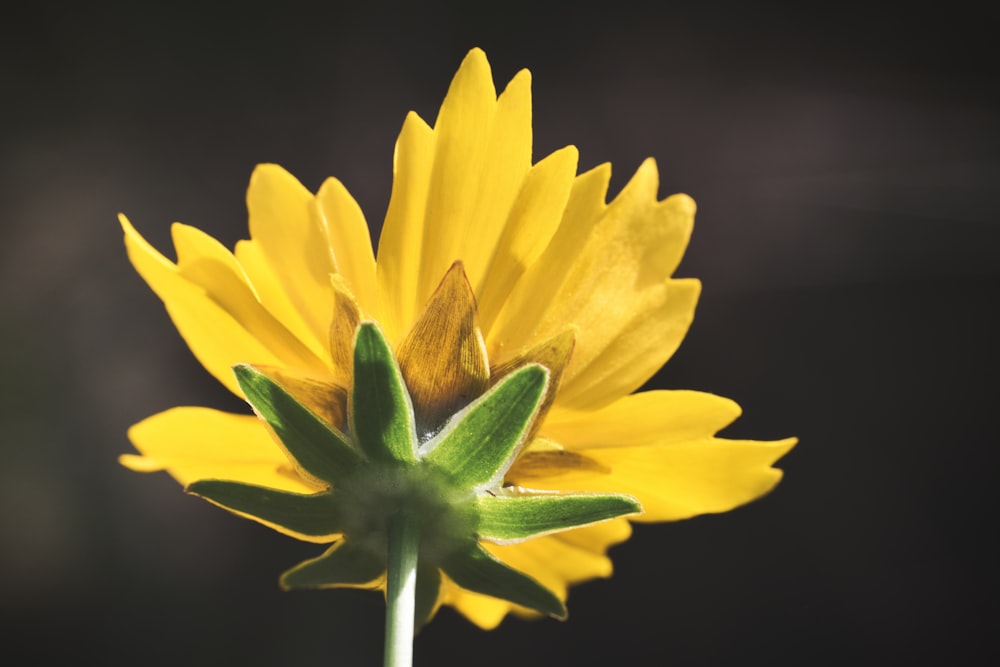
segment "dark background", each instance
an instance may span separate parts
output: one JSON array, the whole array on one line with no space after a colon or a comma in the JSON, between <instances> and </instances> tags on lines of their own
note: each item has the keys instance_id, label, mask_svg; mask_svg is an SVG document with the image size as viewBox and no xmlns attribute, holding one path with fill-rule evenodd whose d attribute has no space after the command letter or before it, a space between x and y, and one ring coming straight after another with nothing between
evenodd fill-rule
<instances>
[{"instance_id":1,"label":"dark background","mask_svg":"<svg viewBox=\"0 0 1000 667\"><path fill-rule=\"evenodd\" d=\"M231 244L246 234L243 192L256 162L278 161L312 189L336 174L358 199L377 232L390 190L392 143L409 108L432 121L454 71L470 46L485 48L500 88L523 66L534 72L535 159L569 143L580 147L582 169L612 160L614 193L647 155L658 158L663 194L686 191L700 203L695 235L679 274L703 279L704 295L688 340L650 386L706 390L735 398L746 412L726 435L765 439L797 434L802 442L782 463L787 478L771 496L733 513L641 528L614 551L616 576L572 589L567 623L509 621L487 634L446 609L416 641L420 665L790 665L987 664L996 659L995 434L1000 235L1000 97L995 56L998 16L950 2L889 11L874 4L788 11L737 4L607 4L601 11L514 1L486 6L459 2L407 6L199 3L21 4L0 22L0 444L0 646L23 664L379 665L383 604L376 594L354 591L281 593L277 574L318 551L184 495L166 475L141 476L117 466L129 424L179 403L243 410L190 356L159 302L127 264L115 215L123 210L154 245L169 251L169 222L181 219Z\"/></svg>"}]
</instances>

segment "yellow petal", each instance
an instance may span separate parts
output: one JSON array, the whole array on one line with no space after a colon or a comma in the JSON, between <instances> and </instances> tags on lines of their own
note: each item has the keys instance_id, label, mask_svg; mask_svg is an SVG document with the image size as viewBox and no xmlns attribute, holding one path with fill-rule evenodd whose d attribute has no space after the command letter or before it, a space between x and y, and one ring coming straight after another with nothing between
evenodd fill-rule
<instances>
[{"instance_id":1,"label":"yellow petal","mask_svg":"<svg viewBox=\"0 0 1000 667\"><path fill-rule=\"evenodd\" d=\"M150 417L132 426L127 435L142 456L124 455L121 462L131 469L144 472L165 470L183 485L202 479L222 479L254 484L297 493L309 493L320 490L295 474L286 456L273 442L261 421L252 416L238 415L200 407L177 407Z\"/></svg>"},{"instance_id":2,"label":"yellow petal","mask_svg":"<svg viewBox=\"0 0 1000 667\"><path fill-rule=\"evenodd\" d=\"M562 278L570 269L585 245L595 225L607 209L606 199L611 173L610 164L604 163L576 177L560 223L550 243L541 256L526 272L516 289L512 289L496 320L486 331L490 358L496 363L504 362L539 337L535 333L536 324L540 323L562 283Z\"/></svg>"},{"instance_id":3,"label":"yellow petal","mask_svg":"<svg viewBox=\"0 0 1000 667\"><path fill-rule=\"evenodd\" d=\"M376 305L375 274L375 262L369 230L360 207L340 181L334 178L328 178L319 189L315 199L315 210L325 231L332 249L336 270L343 277L348 288L365 311L374 313Z\"/></svg>"},{"instance_id":4,"label":"yellow petal","mask_svg":"<svg viewBox=\"0 0 1000 667\"><path fill-rule=\"evenodd\" d=\"M461 217L454 220L461 243L458 256L465 263L470 281L478 291L484 283L491 259L509 220L511 208L515 206L524 186L524 181L531 168L532 136L531 76L529 70L521 70L512 79L496 101L496 106L479 184L480 190L472 202L475 208L464 222ZM550 196L558 196L558 192L550 192ZM548 165L542 171L550 170Z\"/></svg>"},{"instance_id":5,"label":"yellow petal","mask_svg":"<svg viewBox=\"0 0 1000 667\"><path fill-rule=\"evenodd\" d=\"M678 264L690 234L695 204L682 194L657 203L658 178L653 160L647 160L611 205L598 215L582 246L577 245L581 236L574 231L561 235L563 225L586 225L591 216L585 212L578 221L567 217L535 267L519 281L501 319L490 349L512 347L547 337L571 324L580 327L572 362L567 369L559 402L572 407L596 408L634 390L660 366L678 346L692 318L698 289L697 281L665 281ZM553 274L550 265L562 267L563 274ZM646 364L641 368L633 368L632 359Z\"/></svg>"},{"instance_id":6,"label":"yellow petal","mask_svg":"<svg viewBox=\"0 0 1000 667\"><path fill-rule=\"evenodd\" d=\"M455 607L462 614L477 626L484 630L491 630L496 628L510 611L515 606L504 600L472 592L461 588L442 575L442 603Z\"/></svg>"},{"instance_id":7,"label":"yellow petal","mask_svg":"<svg viewBox=\"0 0 1000 667\"><path fill-rule=\"evenodd\" d=\"M318 337L296 306L292 302L265 257L260 243L250 240L239 240L235 246L234 255L262 305L281 323L320 357L324 357L325 340Z\"/></svg>"},{"instance_id":8,"label":"yellow petal","mask_svg":"<svg viewBox=\"0 0 1000 667\"><path fill-rule=\"evenodd\" d=\"M407 115L395 147L392 192L383 227L380 235L376 271L379 322L386 337L394 346L406 334L416 317L419 307L417 296L429 183L434 157L434 131L412 111Z\"/></svg>"},{"instance_id":9,"label":"yellow petal","mask_svg":"<svg viewBox=\"0 0 1000 667\"><path fill-rule=\"evenodd\" d=\"M326 340L332 313L333 299L329 276L337 270L327 233L313 213L313 195L289 173L277 165L261 164L253 171L247 193L247 202L251 239L258 242L274 274L291 301L300 312L318 340Z\"/></svg>"},{"instance_id":10,"label":"yellow petal","mask_svg":"<svg viewBox=\"0 0 1000 667\"><path fill-rule=\"evenodd\" d=\"M578 158L577 148L570 146L555 152L532 167L524 181L493 254L485 279L477 291L479 295L479 314L484 330L490 327L514 285L528 267L534 263L552 238L563 215L574 181Z\"/></svg>"},{"instance_id":11,"label":"yellow petal","mask_svg":"<svg viewBox=\"0 0 1000 667\"><path fill-rule=\"evenodd\" d=\"M426 224L417 301L429 296L448 267L457 259L466 262L472 285L478 285L515 197L530 166L530 75L525 71L515 77L498 102L489 64L482 50L472 49L463 61L451 84L435 124L436 145L426 213Z\"/></svg>"},{"instance_id":12,"label":"yellow petal","mask_svg":"<svg viewBox=\"0 0 1000 667\"><path fill-rule=\"evenodd\" d=\"M238 262L218 241L194 227L175 223L172 227L172 235L178 258L177 267L180 275L203 289L209 297L221 306L249 332L288 364L306 367L323 367L326 351L322 345L310 349L267 310L261 303Z\"/></svg>"},{"instance_id":13,"label":"yellow petal","mask_svg":"<svg viewBox=\"0 0 1000 667\"><path fill-rule=\"evenodd\" d=\"M629 520L622 518L610 520L555 534L553 537L569 544L601 554L605 553L609 547L624 542L629 539L632 534L632 528Z\"/></svg>"},{"instance_id":14,"label":"yellow petal","mask_svg":"<svg viewBox=\"0 0 1000 667\"><path fill-rule=\"evenodd\" d=\"M240 392L231 368L235 363L248 362L283 366L286 360L280 355L288 349L270 350L258 336L256 331L250 331L201 287L180 275L177 266L162 256L140 236L124 216L119 217L124 231L126 248L131 262L138 272L163 302L173 322L199 362L224 385L239 396Z\"/></svg>"},{"instance_id":15,"label":"yellow petal","mask_svg":"<svg viewBox=\"0 0 1000 667\"><path fill-rule=\"evenodd\" d=\"M628 395L601 409L592 411L577 411L553 406L540 429L540 436L560 443L568 450L577 451L600 447L611 447L672 444L710 437L739 417L741 413L740 405L729 399L708 393L685 390L657 390Z\"/></svg>"},{"instance_id":16,"label":"yellow petal","mask_svg":"<svg viewBox=\"0 0 1000 667\"><path fill-rule=\"evenodd\" d=\"M565 470L553 468L548 478L535 477L522 483L535 489L602 493L620 493L634 496L642 504L644 513L633 520L644 522L678 520L701 514L727 511L768 493L781 479L782 472L770 466L794 446L795 438L771 442L732 440L706 438L699 440L670 444L586 449L584 455L607 471L576 467ZM519 485L516 466L508 474L508 480Z\"/></svg>"},{"instance_id":17,"label":"yellow petal","mask_svg":"<svg viewBox=\"0 0 1000 667\"><path fill-rule=\"evenodd\" d=\"M460 262L456 262L443 278L419 319L396 353L401 372L412 399L418 434L432 433L451 416L484 392L489 386L490 371L483 338L477 322L475 299Z\"/></svg>"},{"instance_id":18,"label":"yellow petal","mask_svg":"<svg viewBox=\"0 0 1000 667\"><path fill-rule=\"evenodd\" d=\"M657 286L648 288L621 308L608 303L602 332L592 331L590 357L582 352L569 364L558 399L561 405L585 408L597 408L636 390L654 375L673 354L682 342L691 324L701 289L700 281L693 279L674 279Z\"/></svg>"}]
</instances>

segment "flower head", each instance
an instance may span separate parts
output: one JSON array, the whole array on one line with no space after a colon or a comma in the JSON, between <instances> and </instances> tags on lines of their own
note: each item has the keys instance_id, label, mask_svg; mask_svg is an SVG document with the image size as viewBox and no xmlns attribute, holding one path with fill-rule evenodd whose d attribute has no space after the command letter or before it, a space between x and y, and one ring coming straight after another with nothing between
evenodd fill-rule
<instances>
[{"instance_id":1,"label":"flower head","mask_svg":"<svg viewBox=\"0 0 1000 667\"><path fill-rule=\"evenodd\" d=\"M256 417L191 407L174 408L133 426L129 436L141 455L123 455L123 464L140 471L166 470L195 494L303 540L333 544L325 555L285 573L286 586L379 586L385 562L375 558L379 531L366 531L347 506L373 508L371 516L382 516L381 500L439 507L438 550L427 547L423 597L428 617L440 603L451 605L484 629L496 626L508 612L560 614L570 584L612 573L607 548L628 538L630 521L657 522L728 510L767 493L782 476L772 466L796 441L735 441L714 436L741 412L731 400L693 391L636 392L675 352L692 320L700 286L697 280L672 278L691 233L695 204L684 194L659 200L655 162L646 160L621 192L608 203L609 164L577 175L577 150L568 146L532 164L530 74L522 70L497 97L485 54L473 49L456 74L433 128L410 112L396 144L392 193L375 258L362 210L339 181L329 178L314 195L278 165L259 165L247 190L250 236L231 252L206 234L178 223L172 228L177 262L164 258L121 217L130 260L163 303L196 357L220 382L253 405ZM545 523L546 509L559 503L568 524ZM389 396L391 406L372 414L368 407Z\"/></svg>"}]
</instances>

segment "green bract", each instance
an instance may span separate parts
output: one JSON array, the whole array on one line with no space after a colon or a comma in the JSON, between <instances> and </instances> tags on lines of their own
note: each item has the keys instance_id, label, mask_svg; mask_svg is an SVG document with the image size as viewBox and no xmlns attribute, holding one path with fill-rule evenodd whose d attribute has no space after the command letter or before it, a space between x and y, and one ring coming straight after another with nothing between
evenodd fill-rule
<instances>
[{"instance_id":1,"label":"green bract","mask_svg":"<svg viewBox=\"0 0 1000 667\"><path fill-rule=\"evenodd\" d=\"M299 494L231 481L205 480L190 484L188 491L236 513L310 538L327 538L334 544L324 553L285 572L280 583L287 588L354 586L381 587L385 577L390 526L402 521L418 535L416 624L429 620L438 604L442 572L462 588L502 599L560 618L567 612L559 598L532 578L502 563L481 546L480 541L506 544L642 511L638 502L629 496L610 494L557 494L504 487L503 478L524 445L548 389L550 372L539 364L528 364L504 376L491 388L448 419L437 433L418 438L410 396L390 347L375 323L363 322L356 331L353 359L353 384L345 433L333 428L262 372L245 364L234 368L241 390L301 475L326 488L314 494Z\"/></svg>"}]
</instances>

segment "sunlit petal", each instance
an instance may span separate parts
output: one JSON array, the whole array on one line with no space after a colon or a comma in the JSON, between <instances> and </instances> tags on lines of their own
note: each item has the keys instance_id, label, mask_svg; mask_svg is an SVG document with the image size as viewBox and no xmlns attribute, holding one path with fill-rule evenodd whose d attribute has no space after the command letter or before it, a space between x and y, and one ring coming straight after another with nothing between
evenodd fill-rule
<instances>
[{"instance_id":1,"label":"sunlit petal","mask_svg":"<svg viewBox=\"0 0 1000 667\"><path fill-rule=\"evenodd\" d=\"M329 276L336 271L336 264L326 229L313 212L313 195L289 173L277 165L265 164L257 167L252 174L247 193L247 204L251 239L260 244L262 252L281 285L319 340L325 339L330 322L333 300Z\"/></svg>"},{"instance_id":2,"label":"sunlit petal","mask_svg":"<svg viewBox=\"0 0 1000 667\"><path fill-rule=\"evenodd\" d=\"M643 505L644 513L632 520L646 522L679 520L701 514L723 512L756 499L768 493L781 479L782 472L771 466L794 446L795 439L768 442L716 439L712 438L662 445L595 448L585 450L585 456L602 469L585 468L581 466L565 469L554 466L546 472L537 468L521 479L516 464L507 477L510 481L537 489L602 493L619 493L633 496Z\"/></svg>"},{"instance_id":3,"label":"sunlit petal","mask_svg":"<svg viewBox=\"0 0 1000 667\"><path fill-rule=\"evenodd\" d=\"M329 246L333 254L336 271L343 277L347 287L365 311L373 313L376 308L375 279L375 262L369 230L363 214L358 204L338 179L330 177L324 182L316 195L314 203L316 213L328 239Z\"/></svg>"},{"instance_id":4,"label":"sunlit petal","mask_svg":"<svg viewBox=\"0 0 1000 667\"><path fill-rule=\"evenodd\" d=\"M279 447L275 445L258 419L253 416L236 415L207 408L193 407L177 407L150 417L132 426L127 435L142 456L124 455L122 462L128 467L145 472L165 470L184 485L200 479L222 479L260 485L291 492L310 493L321 489L295 474L291 465Z\"/></svg>"}]
</instances>

